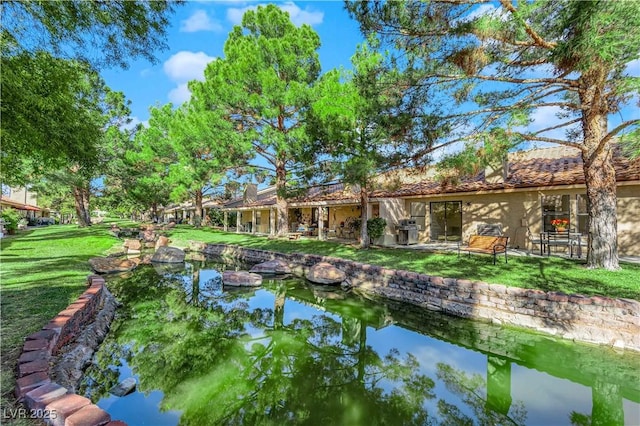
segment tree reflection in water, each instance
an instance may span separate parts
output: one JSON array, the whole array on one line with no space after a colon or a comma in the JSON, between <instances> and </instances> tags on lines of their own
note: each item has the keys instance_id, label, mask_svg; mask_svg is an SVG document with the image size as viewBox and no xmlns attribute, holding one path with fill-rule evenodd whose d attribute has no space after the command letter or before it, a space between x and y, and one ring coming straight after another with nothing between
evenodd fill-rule
<instances>
[{"instance_id":1,"label":"tree reflection in water","mask_svg":"<svg viewBox=\"0 0 640 426\"><path fill-rule=\"evenodd\" d=\"M423 401L433 397L433 380L419 373L418 362L413 355L402 356L395 350L382 357L366 344L366 323L357 318L348 318L344 325L335 318L320 313L309 319L298 318L284 324L287 289L308 292L300 282L272 280L266 287L275 295L273 308L249 309L249 299L256 292L243 290L215 292L216 284L209 280L201 285L192 269L187 275L195 279L187 279L177 271L157 270L147 268L124 280L110 282L110 288L123 304L116 327L97 355L95 364L87 374L87 393L95 399L104 395L117 379L117 367L121 356L139 378L139 391L162 390L164 396L161 409L182 411L181 424L282 424L286 423L327 424L370 424L372 419L381 424L425 424L428 418ZM391 389L383 384L395 383ZM343 335L349 329L352 335Z\"/></svg>"},{"instance_id":2,"label":"tree reflection in water","mask_svg":"<svg viewBox=\"0 0 640 426\"><path fill-rule=\"evenodd\" d=\"M233 266L200 262L183 265L143 267L124 279L108 279L109 287L123 305L84 382L84 391L96 403L117 383L121 364L126 364L138 378L138 391L148 395L159 389L163 394L160 410L181 412L180 424L206 425L210 424L437 425L508 425L554 421L579 425L625 423L623 404L634 404L638 398L637 357L633 354L618 355L605 349L553 341L547 337L450 317L394 301L374 301L326 287L315 287L297 279L265 279L263 289L224 289L219 271ZM549 388L547 376L592 391L589 400L567 397L573 406L558 405L553 412L542 406L534 393L523 395L521 377L524 368L540 389ZM412 330L411 345L395 339L405 335L403 330ZM455 361L455 356L465 360L462 369ZM468 358L481 362L470 368Z\"/></svg>"}]
</instances>

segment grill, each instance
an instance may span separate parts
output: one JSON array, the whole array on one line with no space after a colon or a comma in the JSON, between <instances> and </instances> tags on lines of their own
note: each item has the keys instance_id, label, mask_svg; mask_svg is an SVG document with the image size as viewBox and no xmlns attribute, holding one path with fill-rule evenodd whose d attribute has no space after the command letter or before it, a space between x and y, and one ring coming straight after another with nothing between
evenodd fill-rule
<instances>
[{"instance_id":1,"label":"grill","mask_svg":"<svg viewBox=\"0 0 640 426\"><path fill-rule=\"evenodd\" d=\"M414 244L418 243L418 228L415 220L407 219L403 219L399 221L399 225L396 227L397 233L397 240L398 244L405 245Z\"/></svg>"}]
</instances>

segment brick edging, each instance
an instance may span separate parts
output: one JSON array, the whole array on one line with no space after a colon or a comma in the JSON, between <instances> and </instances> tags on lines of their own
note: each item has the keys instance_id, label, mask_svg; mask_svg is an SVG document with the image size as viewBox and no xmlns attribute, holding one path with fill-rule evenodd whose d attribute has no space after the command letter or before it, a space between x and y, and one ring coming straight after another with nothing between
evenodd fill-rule
<instances>
[{"instance_id":1,"label":"brick edging","mask_svg":"<svg viewBox=\"0 0 640 426\"><path fill-rule=\"evenodd\" d=\"M588 296L519 288L464 279L449 278L402 270L393 269L332 257L300 253L282 253L222 244L208 244L192 241L189 248L208 254L238 258L254 263L278 259L287 262L295 275L304 276L310 267L319 262L327 262L345 272L351 285L363 291L461 317L489 321L499 324L506 324L527 328L566 339L636 351L640 351L640 302L632 299L615 299L598 296Z\"/></svg>"},{"instance_id":2,"label":"brick edging","mask_svg":"<svg viewBox=\"0 0 640 426\"><path fill-rule=\"evenodd\" d=\"M90 275L87 279L88 288L75 301L62 311L40 330L26 337L22 352L18 360L15 397L27 407L29 416L41 419L52 425L113 426L127 425L120 421L111 421L111 416L85 397L71 392L66 388L51 380L50 363L52 356L56 355L61 348L73 341L84 327L93 321L103 302L105 291L105 279L97 275Z\"/></svg>"}]
</instances>

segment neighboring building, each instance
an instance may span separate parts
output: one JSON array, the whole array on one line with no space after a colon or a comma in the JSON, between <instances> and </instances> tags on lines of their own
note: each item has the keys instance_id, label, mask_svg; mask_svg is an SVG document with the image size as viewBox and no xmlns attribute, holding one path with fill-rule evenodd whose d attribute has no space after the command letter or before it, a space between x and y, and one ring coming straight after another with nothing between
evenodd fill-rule
<instances>
[{"instance_id":1,"label":"neighboring building","mask_svg":"<svg viewBox=\"0 0 640 426\"><path fill-rule=\"evenodd\" d=\"M377 242L383 245L397 244L397 227L403 219L414 220L419 229L418 242L453 242L463 240L476 233L479 226L492 225L509 237L510 247L531 250L540 233L552 229L551 220L566 219L571 230L587 235L586 188L580 151L562 147L510 153L503 162L455 183L436 179L432 170L414 176L407 172L380 177L379 188L370 193L367 217L381 217L387 220L385 235ZM289 231L293 232L305 225L308 235L333 236L357 239L358 233L350 229L349 224L360 217L358 190L342 184L308 189L306 195L289 200ZM640 160L632 161L617 155L614 159L616 171L618 206L617 217L619 254L640 256ZM275 227L275 188L257 191L255 198L250 194L225 204L222 209L227 212L239 212L236 232L254 232L272 234Z\"/></svg>"},{"instance_id":2,"label":"neighboring building","mask_svg":"<svg viewBox=\"0 0 640 426\"><path fill-rule=\"evenodd\" d=\"M12 188L3 184L2 186L2 194L0 198L0 210L7 208L13 208L17 210L26 218L33 218L43 216L44 210L38 207L37 202L37 194L23 187Z\"/></svg>"}]
</instances>

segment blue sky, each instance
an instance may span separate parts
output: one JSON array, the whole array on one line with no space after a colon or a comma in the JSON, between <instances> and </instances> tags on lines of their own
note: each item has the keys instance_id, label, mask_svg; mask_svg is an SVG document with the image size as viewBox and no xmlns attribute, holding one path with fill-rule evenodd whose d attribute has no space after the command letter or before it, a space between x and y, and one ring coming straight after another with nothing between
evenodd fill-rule
<instances>
[{"instance_id":1,"label":"blue sky","mask_svg":"<svg viewBox=\"0 0 640 426\"><path fill-rule=\"evenodd\" d=\"M186 84L188 80L201 79L207 63L215 58L223 56L223 48L228 34L235 25L240 24L243 13L248 9L264 3L241 1L190 1L177 8L168 31L168 50L155 52L159 63L153 64L145 60L134 61L126 71L118 68L104 71L102 75L111 89L124 92L131 105L134 122L144 122L149 118L148 107L158 104L163 105L169 102L180 104L188 99L189 94ZM273 2L288 12L294 24L299 25L305 23L311 25L320 37L322 45L319 52L323 73L339 66L350 67L350 58L355 52L356 46L363 41L356 22L350 18L344 9L342 1L306 1L286 2Z\"/></svg>"},{"instance_id":2,"label":"blue sky","mask_svg":"<svg viewBox=\"0 0 640 426\"><path fill-rule=\"evenodd\" d=\"M154 105L163 105L171 101L175 106L189 99L187 82L194 79L202 79L206 64L212 60L223 55L223 46L232 27L239 24L245 11L270 2L235 0L218 0L214 1L188 1L177 9L172 19L172 24L168 31L168 50L155 52L158 61L155 65L145 60L133 61L128 70L116 69L107 70L102 73L108 86L117 91L122 91L131 102L133 123L146 122L149 116L149 108ZM319 52L323 73L340 66L350 68L350 59L359 43L364 41L356 21L351 19L344 9L342 0L324 1L271 1L289 13L294 24L299 25L305 23L311 25L319 35L322 45ZM549 127L558 122L556 115L559 111L559 107L544 107L534 112L532 116L533 122L528 127L533 130ZM610 127L614 127L622 121L640 117L635 105L637 98L619 113L610 117ZM499 7L484 4L478 7L470 16L480 13L492 13L498 11ZM640 76L640 58L629 64L627 71L630 75ZM544 134L564 140L564 130L560 129ZM455 145L445 151L450 151L458 149ZM548 145L540 142L538 146Z\"/></svg>"}]
</instances>

